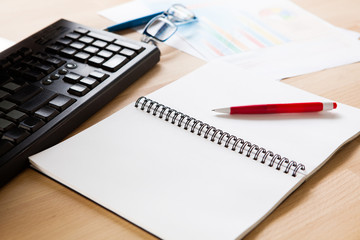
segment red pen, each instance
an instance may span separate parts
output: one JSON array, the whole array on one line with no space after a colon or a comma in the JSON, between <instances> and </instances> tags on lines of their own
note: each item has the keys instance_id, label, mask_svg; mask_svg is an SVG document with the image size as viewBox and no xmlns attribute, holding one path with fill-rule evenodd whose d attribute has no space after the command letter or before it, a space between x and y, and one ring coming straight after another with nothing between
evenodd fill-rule
<instances>
[{"instance_id":1,"label":"red pen","mask_svg":"<svg viewBox=\"0 0 360 240\"><path fill-rule=\"evenodd\" d=\"M234 114L263 114L286 113L294 113L313 112L326 111L338 108L336 102L306 102L304 103L291 103L269 104L252 105L242 106L237 106L225 108L214 109L213 111L221 113Z\"/></svg>"}]
</instances>

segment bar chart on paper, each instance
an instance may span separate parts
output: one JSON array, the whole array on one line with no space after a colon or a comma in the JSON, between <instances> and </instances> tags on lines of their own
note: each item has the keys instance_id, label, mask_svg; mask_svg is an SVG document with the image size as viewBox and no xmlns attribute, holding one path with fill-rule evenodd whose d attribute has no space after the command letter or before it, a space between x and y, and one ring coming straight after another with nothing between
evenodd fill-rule
<instances>
[{"instance_id":1,"label":"bar chart on paper","mask_svg":"<svg viewBox=\"0 0 360 240\"><path fill-rule=\"evenodd\" d=\"M288 38L265 24L259 21L249 14L241 13L231 18L223 19L221 24L217 21L209 20L218 18L203 16L199 18L200 20L196 27L196 34L189 36L184 34L186 29L179 30L181 35L186 36L186 40L203 54L205 58L219 57L256 49L263 48L285 43L290 41ZM225 21L232 21L229 24Z\"/></svg>"},{"instance_id":2,"label":"bar chart on paper","mask_svg":"<svg viewBox=\"0 0 360 240\"><path fill-rule=\"evenodd\" d=\"M132 19L128 12L140 12L143 16L148 14L166 10L173 4L180 2L194 12L199 21L179 26L178 31L168 40L166 44L205 61L219 60L234 64L245 71L252 71L265 76L269 79L282 79L318 71L359 61L359 33L339 28L306 11L291 1L286 0L182 0L133 0L125 7L121 5L102 11L101 15L115 22L124 22ZM138 27L137 31L142 32L143 27Z\"/></svg>"},{"instance_id":3,"label":"bar chart on paper","mask_svg":"<svg viewBox=\"0 0 360 240\"><path fill-rule=\"evenodd\" d=\"M199 20L197 23L193 24L182 25L178 31L177 36L206 60L212 60L217 58L259 49L271 47L293 42L305 40L313 38L333 29L330 25L307 12L291 2L286 0L255 0L249 1L239 0L235 1L225 0L184 0L180 2L185 5L195 13ZM166 9L171 3L171 1L159 0L142 0L152 10ZM168 45L180 46L172 38Z\"/></svg>"}]
</instances>

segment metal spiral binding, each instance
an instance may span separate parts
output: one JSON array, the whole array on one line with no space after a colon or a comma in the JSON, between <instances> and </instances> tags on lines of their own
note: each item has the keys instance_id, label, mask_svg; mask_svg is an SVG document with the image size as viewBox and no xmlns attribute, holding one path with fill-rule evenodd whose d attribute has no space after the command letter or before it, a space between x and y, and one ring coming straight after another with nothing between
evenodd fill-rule
<instances>
[{"instance_id":1,"label":"metal spiral binding","mask_svg":"<svg viewBox=\"0 0 360 240\"><path fill-rule=\"evenodd\" d=\"M207 140L210 136L210 141L215 142L216 138L219 145L224 143L224 147L228 149L230 145L232 151L239 149L238 153L242 154L246 153L245 156L250 158L253 155L252 159L256 161L261 157L260 163L264 164L269 161L268 167L275 167L276 170L280 170L281 168L285 168L284 173L288 174L292 169L292 176L295 177L299 170L304 171L305 167L303 164L291 161L287 158L268 150L250 142L244 140L214 127L208 124L180 112L157 102L142 96L135 101L135 106L137 109L140 105L140 109L149 113L160 118L164 118L165 121L169 121L173 124L177 123L177 127L183 127L184 131L190 129L190 132L195 133L200 136L202 135Z\"/></svg>"}]
</instances>

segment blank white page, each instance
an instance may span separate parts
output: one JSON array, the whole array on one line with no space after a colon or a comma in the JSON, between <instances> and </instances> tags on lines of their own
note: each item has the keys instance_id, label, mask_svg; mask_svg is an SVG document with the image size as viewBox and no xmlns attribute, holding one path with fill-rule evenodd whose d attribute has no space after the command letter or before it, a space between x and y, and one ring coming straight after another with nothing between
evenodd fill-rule
<instances>
[{"instance_id":1,"label":"blank white page","mask_svg":"<svg viewBox=\"0 0 360 240\"><path fill-rule=\"evenodd\" d=\"M301 180L301 175L296 178L270 168L214 143L144 112L132 106L129 106L98 124L46 151L31 157L32 164L39 170L150 232L164 239L234 239L245 232L265 215Z\"/></svg>"},{"instance_id":2,"label":"blank white page","mask_svg":"<svg viewBox=\"0 0 360 240\"><path fill-rule=\"evenodd\" d=\"M44 173L75 190L157 236L164 239L233 239L243 236L255 226L288 196L306 177L306 172L293 177L275 169L196 135L137 108L131 104L110 117L75 136L45 151L31 157L31 164ZM355 121L359 122L359 111L341 104L338 110L327 113L298 115L246 116L226 116L213 113L210 109L238 104L324 100L319 97L275 81L262 81L262 77L244 75L232 66L211 63L148 96L152 99L244 139L296 161L304 163L309 171L315 171L343 142L356 135L359 127L355 125ZM337 126L336 137L327 132L332 125Z\"/></svg>"}]
</instances>

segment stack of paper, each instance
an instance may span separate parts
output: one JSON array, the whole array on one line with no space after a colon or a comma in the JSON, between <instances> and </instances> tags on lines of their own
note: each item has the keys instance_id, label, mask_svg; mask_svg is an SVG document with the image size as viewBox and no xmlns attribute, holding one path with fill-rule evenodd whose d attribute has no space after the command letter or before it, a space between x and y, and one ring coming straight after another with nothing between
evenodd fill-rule
<instances>
[{"instance_id":1,"label":"stack of paper","mask_svg":"<svg viewBox=\"0 0 360 240\"><path fill-rule=\"evenodd\" d=\"M192 0L180 1L188 7L198 16L199 22L180 26L176 35L167 41L168 44L190 54L208 61L221 59L237 65L243 69L253 71L258 71L265 74L271 79L280 79L317 71L332 67L360 61L360 43L358 39L360 34L338 28L307 12L290 1L284 0L263 0L247 1L243 0L237 1L226 0L222 1ZM175 2L167 0L135 0L129 3L105 10L98 13L116 22L122 22L156 12L165 10Z\"/></svg>"}]
</instances>

